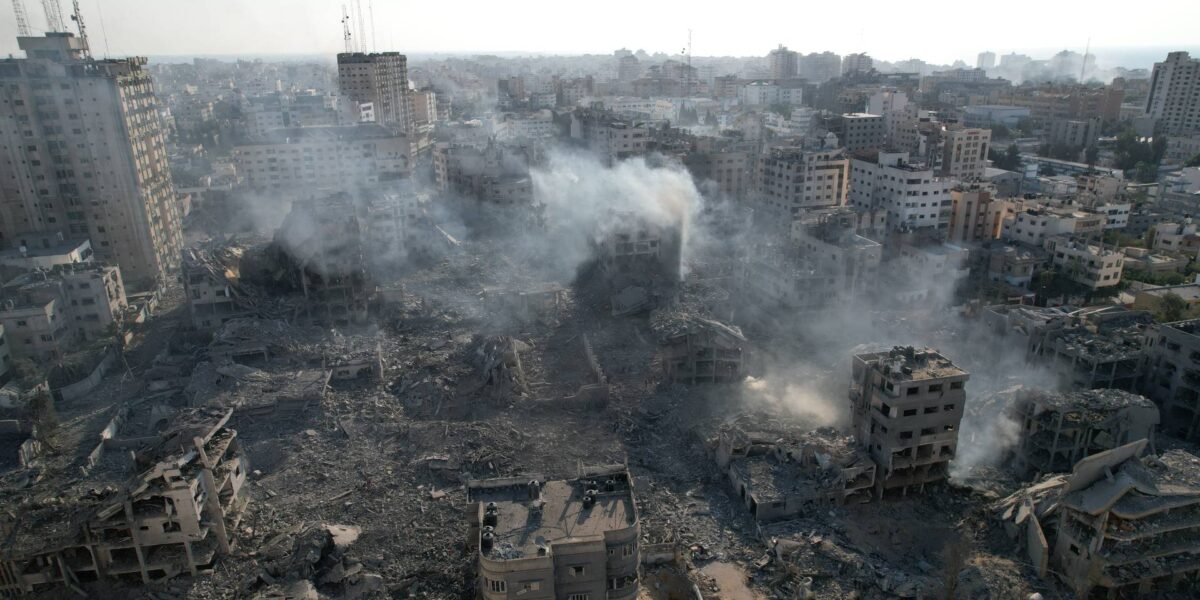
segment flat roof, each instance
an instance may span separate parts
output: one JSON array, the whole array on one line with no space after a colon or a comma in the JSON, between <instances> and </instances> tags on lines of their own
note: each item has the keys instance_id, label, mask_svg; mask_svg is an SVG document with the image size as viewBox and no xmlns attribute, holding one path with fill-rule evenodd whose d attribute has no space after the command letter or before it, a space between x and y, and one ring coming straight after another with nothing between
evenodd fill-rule
<instances>
[{"instance_id":1,"label":"flat roof","mask_svg":"<svg viewBox=\"0 0 1200 600\"><path fill-rule=\"evenodd\" d=\"M531 499L528 480L520 479L475 482L469 483L471 499L480 503L480 511L485 510L489 503L494 503L497 510L494 545L483 554L492 560L508 560L538 556L539 548L552 548L554 543L602 537L605 532L633 527L637 520L630 480L627 472L622 468L617 472L568 480L540 482L540 493L537 499ZM597 491L594 506L585 507L584 496L590 482L595 484ZM608 480L614 482L612 491L605 491Z\"/></svg>"},{"instance_id":2,"label":"flat roof","mask_svg":"<svg viewBox=\"0 0 1200 600\"><path fill-rule=\"evenodd\" d=\"M890 350L871 353L858 354L854 357L872 366L894 380L919 380L949 378L969 375L966 371L957 367L946 357L934 349L896 346Z\"/></svg>"}]
</instances>

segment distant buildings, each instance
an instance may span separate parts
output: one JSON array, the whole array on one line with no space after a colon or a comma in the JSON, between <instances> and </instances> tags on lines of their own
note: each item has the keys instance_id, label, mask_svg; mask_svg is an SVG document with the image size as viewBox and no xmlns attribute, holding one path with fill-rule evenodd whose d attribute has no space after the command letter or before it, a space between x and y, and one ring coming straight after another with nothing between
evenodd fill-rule
<instances>
[{"instance_id":1,"label":"distant buildings","mask_svg":"<svg viewBox=\"0 0 1200 600\"><path fill-rule=\"evenodd\" d=\"M886 142L887 134L884 117L876 114L862 113L850 113L841 115L841 142L848 152L853 153L861 151L876 150L883 148Z\"/></svg>"},{"instance_id":2,"label":"distant buildings","mask_svg":"<svg viewBox=\"0 0 1200 600\"><path fill-rule=\"evenodd\" d=\"M1093 290L1120 284L1124 263L1124 255L1117 251L1082 239L1063 236L1053 236L1045 239L1044 248L1050 254L1052 263L1065 275L1073 281Z\"/></svg>"},{"instance_id":3,"label":"distant buildings","mask_svg":"<svg viewBox=\"0 0 1200 600\"><path fill-rule=\"evenodd\" d=\"M794 220L804 209L838 206L845 204L849 180L849 162L843 149L787 147L772 149L769 154L759 159L758 188L756 192L756 200L767 212L789 221Z\"/></svg>"},{"instance_id":4,"label":"distant buildings","mask_svg":"<svg viewBox=\"0 0 1200 600\"><path fill-rule=\"evenodd\" d=\"M985 51L978 54L977 57L976 67L985 70L993 68L996 63L996 53L989 51Z\"/></svg>"},{"instance_id":5,"label":"distant buildings","mask_svg":"<svg viewBox=\"0 0 1200 600\"><path fill-rule=\"evenodd\" d=\"M408 176L412 167L412 138L376 124L361 124L347 127L311 127L275 130L264 138L235 147L232 152L235 165L248 186L257 189L296 189L338 191L350 186L399 180Z\"/></svg>"},{"instance_id":6,"label":"distant buildings","mask_svg":"<svg viewBox=\"0 0 1200 600\"><path fill-rule=\"evenodd\" d=\"M828 51L820 53L811 53L798 58L798 74L800 78L816 83L821 83L841 76L842 58L838 55Z\"/></svg>"},{"instance_id":7,"label":"distant buildings","mask_svg":"<svg viewBox=\"0 0 1200 600\"><path fill-rule=\"evenodd\" d=\"M967 181L981 180L985 175L992 132L988 129L954 127L946 127L944 134L940 175Z\"/></svg>"},{"instance_id":8,"label":"distant buildings","mask_svg":"<svg viewBox=\"0 0 1200 600\"><path fill-rule=\"evenodd\" d=\"M770 51L767 56L768 64L772 79L787 79L796 77L798 72L799 60L799 56L797 52L788 50L785 46L781 45L776 49Z\"/></svg>"},{"instance_id":9,"label":"distant buildings","mask_svg":"<svg viewBox=\"0 0 1200 600\"><path fill-rule=\"evenodd\" d=\"M874 67L872 58L868 55L864 53L847 54L841 61L841 72L842 76L849 76L868 73L872 71Z\"/></svg>"},{"instance_id":10,"label":"distant buildings","mask_svg":"<svg viewBox=\"0 0 1200 600\"><path fill-rule=\"evenodd\" d=\"M7 282L0 292L0 319L14 357L40 362L59 359L75 349L74 344L80 341L106 339L115 333L114 325L122 321L127 303L125 287L119 268L98 263L87 262L60 266L50 271L32 271Z\"/></svg>"},{"instance_id":11,"label":"distant buildings","mask_svg":"<svg viewBox=\"0 0 1200 600\"><path fill-rule=\"evenodd\" d=\"M65 239L89 238L98 258L119 265L132 287L149 287L164 281L178 266L181 241L180 216L158 112L158 103L144 58L94 60L83 56L81 40L70 33L49 32L43 37L22 37L17 40L29 59L0 59L0 85L7 99L0 107L0 130L7 141L0 145L0 242L12 248L25 232L62 232Z\"/></svg>"},{"instance_id":12,"label":"distant buildings","mask_svg":"<svg viewBox=\"0 0 1200 600\"><path fill-rule=\"evenodd\" d=\"M889 230L895 231L931 227L944 230L949 227L952 215L951 181L938 176L930 169L920 164L911 164L907 153L869 152L856 154L851 161L850 177L851 181L849 197L851 204L858 208L886 210Z\"/></svg>"}]
</instances>

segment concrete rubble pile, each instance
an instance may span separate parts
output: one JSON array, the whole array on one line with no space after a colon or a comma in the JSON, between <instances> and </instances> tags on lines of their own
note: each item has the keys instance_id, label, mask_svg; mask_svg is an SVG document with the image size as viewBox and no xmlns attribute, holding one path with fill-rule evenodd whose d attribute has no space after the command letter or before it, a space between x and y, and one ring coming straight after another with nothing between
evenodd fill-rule
<instances>
[{"instance_id":1,"label":"concrete rubble pile","mask_svg":"<svg viewBox=\"0 0 1200 600\"><path fill-rule=\"evenodd\" d=\"M321 598L333 598L350 600L379 594L386 590L383 578L367 569L361 560L351 554L350 547L360 534L360 529L352 526L301 523L269 538L257 551L254 565L261 567L261 572L244 586L244 590L252 594L251 598L264 600L278 598L301 600L317 600Z\"/></svg>"}]
</instances>

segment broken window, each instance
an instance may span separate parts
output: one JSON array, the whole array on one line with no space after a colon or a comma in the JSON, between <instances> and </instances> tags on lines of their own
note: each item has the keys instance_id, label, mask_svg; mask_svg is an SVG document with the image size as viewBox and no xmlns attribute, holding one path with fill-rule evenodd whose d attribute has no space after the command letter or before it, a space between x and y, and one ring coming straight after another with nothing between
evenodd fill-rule
<instances>
[{"instance_id":1,"label":"broken window","mask_svg":"<svg viewBox=\"0 0 1200 600\"><path fill-rule=\"evenodd\" d=\"M585 573L585 566L571 566L571 574L574 576L583 576ZM586 594L584 599L586 600Z\"/></svg>"},{"instance_id":2,"label":"broken window","mask_svg":"<svg viewBox=\"0 0 1200 600\"><path fill-rule=\"evenodd\" d=\"M913 436L913 432L911 431L904 431L899 433L899 438L903 440L911 439Z\"/></svg>"},{"instance_id":3,"label":"broken window","mask_svg":"<svg viewBox=\"0 0 1200 600\"><path fill-rule=\"evenodd\" d=\"M950 389L955 390L962 389L963 387L963 382L961 381L955 381L950 383Z\"/></svg>"},{"instance_id":4,"label":"broken window","mask_svg":"<svg viewBox=\"0 0 1200 600\"><path fill-rule=\"evenodd\" d=\"M918 394L919 388L914 386L915 387L910 387L905 389L905 394L909 396Z\"/></svg>"},{"instance_id":5,"label":"broken window","mask_svg":"<svg viewBox=\"0 0 1200 600\"><path fill-rule=\"evenodd\" d=\"M931 393L941 392L943 388L942 384L930 384L927 390Z\"/></svg>"}]
</instances>

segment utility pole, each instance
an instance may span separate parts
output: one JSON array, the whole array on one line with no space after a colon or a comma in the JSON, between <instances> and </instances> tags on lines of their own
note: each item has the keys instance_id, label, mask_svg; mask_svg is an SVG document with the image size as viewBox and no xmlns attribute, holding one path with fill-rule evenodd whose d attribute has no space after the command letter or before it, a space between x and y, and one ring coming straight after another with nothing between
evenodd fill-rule
<instances>
[{"instance_id":1,"label":"utility pole","mask_svg":"<svg viewBox=\"0 0 1200 600\"><path fill-rule=\"evenodd\" d=\"M13 5L17 26L19 36L28 37L33 34L28 21L28 16L22 0L13 0Z\"/></svg>"},{"instance_id":2,"label":"utility pole","mask_svg":"<svg viewBox=\"0 0 1200 600\"><path fill-rule=\"evenodd\" d=\"M65 31L66 27L58 0L42 0L43 9L46 18L48 31L56 32Z\"/></svg>"}]
</instances>

